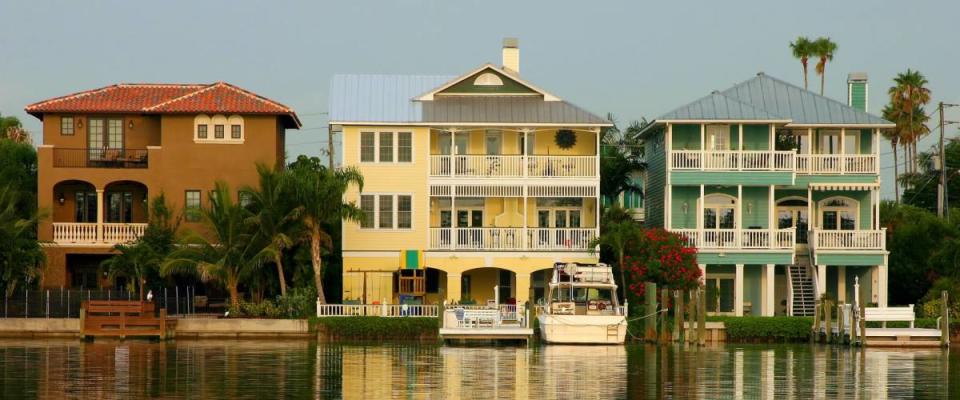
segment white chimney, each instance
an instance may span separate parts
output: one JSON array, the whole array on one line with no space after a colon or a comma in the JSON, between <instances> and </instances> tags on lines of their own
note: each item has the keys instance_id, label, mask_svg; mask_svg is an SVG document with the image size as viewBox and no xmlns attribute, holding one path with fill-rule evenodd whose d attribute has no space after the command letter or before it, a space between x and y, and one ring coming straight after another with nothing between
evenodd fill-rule
<instances>
[{"instance_id":1,"label":"white chimney","mask_svg":"<svg viewBox=\"0 0 960 400\"><path fill-rule=\"evenodd\" d=\"M515 74L515 75L519 75L520 71L520 57L518 43L518 38L503 38L502 59L502 65L506 70Z\"/></svg>"}]
</instances>

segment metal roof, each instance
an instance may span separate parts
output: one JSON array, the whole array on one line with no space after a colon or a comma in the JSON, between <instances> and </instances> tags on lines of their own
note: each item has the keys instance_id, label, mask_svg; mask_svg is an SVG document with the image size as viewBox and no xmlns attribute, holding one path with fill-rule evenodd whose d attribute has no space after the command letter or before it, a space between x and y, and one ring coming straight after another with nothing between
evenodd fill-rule
<instances>
[{"instance_id":1,"label":"metal roof","mask_svg":"<svg viewBox=\"0 0 960 400\"><path fill-rule=\"evenodd\" d=\"M700 120L704 121L717 120L781 120L788 121L792 125L859 125L892 126L892 123L874 115L856 109L837 101L764 74L760 73L755 77L720 92L716 92L660 116L655 120Z\"/></svg>"},{"instance_id":2,"label":"metal roof","mask_svg":"<svg viewBox=\"0 0 960 400\"><path fill-rule=\"evenodd\" d=\"M812 92L760 72L756 77L736 85L722 92L722 94L762 108L774 114L779 115L791 120L791 124L796 125L830 124L835 125L894 125L884 119L854 108L835 100Z\"/></svg>"},{"instance_id":3,"label":"metal roof","mask_svg":"<svg viewBox=\"0 0 960 400\"><path fill-rule=\"evenodd\" d=\"M609 121L566 101L545 101L540 97L502 96L451 96L424 102L414 99L459 77L451 75L369 75L343 74L332 77L329 113L329 121L336 123L495 123L609 125Z\"/></svg>"},{"instance_id":4,"label":"metal roof","mask_svg":"<svg viewBox=\"0 0 960 400\"><path fill-rule=\"evenodd\" d=\"M433 123L459 122L468 123L506 123L581 124L608 125L610 121L595 115L577 106L565 101L545 101L540 98L505 96L489 96L485 97L455 97L440 99L423 103L423 121Z\"/></svg>"},{"instance_id":5,"label":"metal roof","mask_svg":"<svg viewBox=\"0 0 960 400\"><path fill-rule=\"evenodd\" d=\"M772 114L765 110L723 95L718 92L714 92L709 95L660 116L658 120L768 120L785 120L782 116Z\"/></svg>"},{"instance_id":6,"label":"metal roof","mask_svg":"<svg viewBox=\"0 0 960 400\"><path fill-rule=\"evenodd\" d=\"M339 122L422 122L421 102L411 100L457 77L453 75L371 75L343 74L333 76L330 88L329 120Z\"/></svg>"}]
</instances>

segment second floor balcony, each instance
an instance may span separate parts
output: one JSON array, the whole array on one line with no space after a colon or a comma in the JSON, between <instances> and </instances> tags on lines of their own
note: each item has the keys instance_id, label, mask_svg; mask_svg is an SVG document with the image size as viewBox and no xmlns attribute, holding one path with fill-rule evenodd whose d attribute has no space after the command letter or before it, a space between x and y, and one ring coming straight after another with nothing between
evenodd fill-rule
<instances>
[{"instance_id":1,"label":"second floor balcony","mask_svg":"<svg viewBox=\"0 0 960 400\"><path fill-rule=\"evenodd\" d=\"M796 243L796 229L792 228L773 230L761 229L673 229L672 231L685 237L688 244L700 249L706 249L710 250L719 249L737 250L744 249L793 250Z\"/></svg>"},{"instance_id":2,"label":"second floor balcony","mask_svg":"<svg viewBox=\"0 0 960 400\"><path fill-rule=\"evenodd\" d=\"M554 156L494 155L430 155L430 177L501 178L595 178L599 176L596 156Z\"/></svg>"},{"instance_id":3,"label":"second floor balcony","mask_svg":"<svg viewBox=\"0 0 960 400\"><path fill-rule=\"evenodd\" d=\"M886 229L872 230L836 230L812 229L809 236L811 248L815 251L822 250L867 250L880 251L885 250L885 241Z\"/></svg>"},{"instance_id":4,"label":"second floor balcony","mask_svg":"<svg viewBox=\"0 0 960 400\"><path fill-rule=\"evenodd\" d=\"M148 223L99 223L53 222L53 241L58 244L75 244L90 245L105 244L112 245L122 243L128 243L138 239L144 234Z\"/></svg>"},{"instance_id":5,"label":"second floor balcony","mask_svg":"<svg viewBox=\"0 0 960 400\"><path fill-rule=\"evenodd\" d=\"M792 151L773 151L763 150L755 151L745 150L741 151L733 150L709 150L705 151L695 150L673 150L671 157L671 168L677 170L735 171L784 171L793 172L795 165L796 152Z\"/></svg>"},{"instance_id":6,"label":"second floor balcony","mask_svg":"<svg viewBox=\"0 0 960 400\"><path fill-rule=\"evenodd\" d=\"M148 150L132 148L66 148L54 147L52 152L53 158L53 167L58 168L148 168L149 164Z\"/></svg>"},{"instance_id":7,"label":"second floor balcony","mask_svg":"<svg viewBox=\"0 0 960 400\"><path fill-rule=\"evenodd\" d=\"M589 251L591 242L597 237L597 228L535 228L511 227L507 228L487 227L453 228L430 228L430 236L429 249L434 250L495 251L515 251L520 250L553 251Z\"/></svg>"}]
</instances>

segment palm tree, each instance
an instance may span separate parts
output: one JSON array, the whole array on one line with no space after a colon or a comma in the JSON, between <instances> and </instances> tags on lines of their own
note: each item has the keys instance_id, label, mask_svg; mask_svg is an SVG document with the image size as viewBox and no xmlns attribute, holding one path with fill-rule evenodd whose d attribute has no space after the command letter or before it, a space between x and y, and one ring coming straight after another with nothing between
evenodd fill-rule
<instances>
[{"instance_id":1,"label":"palm tree","mask_svg":"<svg viewBox=\"0 0 960 400\"><path fill-rule=\"evenodd\" d=\"M140 301L144 301L144 289L147 283L147 277L151 271L159 269L163 259L148 245L142 242L130 244L118 244L113 247L119 254L102 261L101 266L110 278L114 278L118 276L123 276L131 278L128 290L132 291L135 287L139 286L139 297Z\"/></svg>"},{"instance_id":2,"label":"palm tree","mask_svg":"<svg viewBox=\"0 0 960 400\"><path fill-rule=\"evenodd\" d=\"M626 253L630 245L639 238L641 231L640 226L634 220L615 217L625 213L621 208L614 206L609 208L604 212L603 219L605 220L601 227L601 235L590 244L591 251L595 251L596 247L603 247L607 248L615 253L617 257L617 264L620 274L620 278L619 285L621 289L622 298L626 300L626 287L627 287L624 261Z\"/></svg>"},{"instance_id":3,"label":"palm tree","mask_svg":"<svg viewBox=\"0 0 960 400\"><path fill-rule=\"evenodd\" d=\"M916 172L916 143L923 134L921 127L925 127L925 121L919 121L916 117L917 112L925 115L922 107L930 102L931 91L925 86L929 83L921 73L908 68L906 72L898 74L894 79L895 85L888 90L891 100L891 104L899 108L902 113L900 119L894 122L903 123L908 129L904 132L907 136L905 146L909 146L909 159L908 172Z\"/></svg>"},{"instance_id":4,"label":"palm tree","mask_svg":"<svg viewBox=\"0 0 960 400\"><path fill-rule=\"evenodd\" d=\"M32 211L28 217L24 217L22 210L18 209L20 194L11 186L0 186L0 283L2 283L5 297L10 297L19 283L27 283L41 274L41 265L45 259L45 255L36 237L36 227L39 220L45 218L45 213Z\"/></svg>"},{"instance_id":5,"label":"palm tree","mask_svg":"<svg viewBox=\"0 0 960 400\"><path fill-rule=\"evenodd\" d=\"M789 43L794 57L799 59L802 65L804 84L804 89L808 89L808 62L811 55L813 55L813 42L805 36L799 36L796 41Z\"/></svg>"},{"instance_id":6,"label":"palm tree","mask_svg":"<svg viewBox=\"0 0 960 400\"><path fill-rule=\"evenodd\" d=\"M890 141L894 157L895 179L894 178L895 192L895 199L898 204L900 201L899 178L900 179L897 147L903 134L903 130L899 123L896 127L882 131L883 136ZM884 107L882 113L884 118L889 121L894 122L900 119L900 112L899 108L893 106L891 103Z\"/></svg>"},{"instance_id":7,"label":"palm tree","mask_svg":"<svg viewBox=\"0 0 960 400\"><path fill-rule=\"evenodd\" d=\"M302 209L301 219L305 227L305 235L310 244L311 258L318 298L321 303L325 303L322 280L321 246L329 247L332 243L332 238L326 230L328 226L337 224L344 220L358 222L362 220L364 213L352 202L344 202L344 194L353 184L362 192L363 178L358 168L350 167L332 170L322 165L318 159L302 156L290 166L295 201Z\"/></svg>"},{"instance_id":8,"label":"palm tree","mask_svg":"<svg viewBox=\"0 0 960 400\"><path fill-rule=\"evenodd\" d=\"M825 79L825 70L827 62L832 60L837 49L837 44L831 41L829 37L821 37L812 42L812 53L820 59L816 65L816 72L821 78L821 89L820 94L824 95Z\"/></svg>"},{"instance_id":9,"label":"palm tree","mask_svg":"<svg viewBox=\"0 0 960 400\"><path fill-rule=\"evenodd\" d=\"M252 213L251 221L257 228L258 242L264 244L257 257L271 258L276 267L281 294L286 297L287 287L283 264L283 252L294 245L297 237L301 234L303 227L300 221L301 208L294 205L288 196L291 179L283 171L272 169L262 164L258 164L259 188L244 187L241 192L249 196L250 203L249 208Z\"/></svg>"},{"instance_id":10,"label":"palm tree","mask_svg":"<svg viewBox=\"0 0 960 400\"><path fill-rule=\"evenodd\" d=\"M173 252L161 266L161 275L166 276L177 273L195 273L204 281L216 281L226 286L229 292L233 309L239 308L239 293L238 288L241 280L253 273L262 264L263 260L255 256L257 244L252 240L255 230L250 221L250 212L232 200L229 186L219 180L210 196L210 205L200 211L207 231L206 235L192 234L185 239L182 246Z\"/></svg>"},{"instance_id":11,"label":"palm tree","mask_svg":"<svg viewBox=\"0 0 960 400\"><path fill-rule=\"evenodd\" d=\"M602 195L611 205L619 195L625 191L635 191L642 194L642 188L635 184L633 178L633 174L638 171L644 171L647 163L627 157L619 151L609 151L610 154L602 155L601 162L601 166L600 190Z\"/></svg>"}]
</instances>

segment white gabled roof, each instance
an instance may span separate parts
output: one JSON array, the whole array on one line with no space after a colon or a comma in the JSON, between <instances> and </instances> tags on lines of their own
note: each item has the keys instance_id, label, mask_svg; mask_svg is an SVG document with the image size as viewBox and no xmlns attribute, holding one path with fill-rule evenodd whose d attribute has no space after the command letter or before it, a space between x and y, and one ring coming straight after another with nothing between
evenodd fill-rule
<instances>
[{"instance_id":1,"label":"white gabled roof","mask_svg":"<svg viewBox=\"0 0 960 400\"><path fill-rule=\"evenodd\" d=\"M516 75L490 63L487 63L467 73L453 79L444 84L425 93L415 98L416 101L433 101L436 94L456 84L461 82L470 77L486 69L491 69L536 92L542 95L544 101L561 101L562 99L543 90L520 78Z\"/></svg>"}]
</instances>

